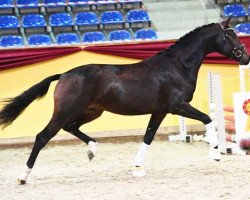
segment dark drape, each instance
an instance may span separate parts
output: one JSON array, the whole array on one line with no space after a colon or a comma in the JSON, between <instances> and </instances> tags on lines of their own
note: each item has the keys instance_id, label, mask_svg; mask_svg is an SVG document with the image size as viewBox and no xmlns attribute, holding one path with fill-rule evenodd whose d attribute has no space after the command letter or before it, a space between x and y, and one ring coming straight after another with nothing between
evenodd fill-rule
<instances>
[{"instance_id":1,"label":"dark drape","mask_svg":"<svg viewBox=\"0 0 250 200\"><path fill-rule=\"evenodd\" d=\"M83 50L97 53L113 55L132 58L144 59L154 55L160 51L164 50L174 43L174 41L156 41L152 42L147 42L128 44L119 44L90 46L82 47L59 47L37 48L29 48L6 50L0 50L0 70L32 64L60 57L74 53ZM227 59L225 56L220 55L217 53L212 53L205 57L204 63L219 64L237 64L237 62L232 60ZM240 38L241 42L246 45L248 52L250 52L250 37L246 36Z\"/></svg>"},{"instance_id":2,"label":"dark drape","mask_svg":"<svg viewBox=\"0 0 250 200\"><path fill-rule=\"evenodd\" d=\"M23 66L30 64L32 64L56 58L66 55L71 54L78 51L80 51L83 49L80 47L69 47L71 48L65 47L62 47L58 48L42 48L22 49L2 50L0 52L0 70L3 69L9 69L14 67Z\"/></svg>"}]
</instances>

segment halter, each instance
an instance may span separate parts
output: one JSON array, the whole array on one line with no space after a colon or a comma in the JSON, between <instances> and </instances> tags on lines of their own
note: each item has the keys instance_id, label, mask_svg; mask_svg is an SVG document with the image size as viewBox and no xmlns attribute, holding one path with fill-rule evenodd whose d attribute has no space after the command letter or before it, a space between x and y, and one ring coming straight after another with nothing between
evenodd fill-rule
<instances>
[{"instance_id":1,"label":"halter","mask_svg":"<svg viewBox=\"0 0 250 200\"><path fill-rule=\"evenodd\" d=\"M225 44L226 38L227 38L231 45L234 47L232 52L231 53L237 58L241 58L243 55L243 51L245 50L245 46L246 45L242 44L237 47L234 43L230 38L229 36L231 35L227 34L227 31L231 31L230 30L234 32L235 34L237 33L235 33L233 28L229 28L225 29L223 27L223 39Z\"/></svg>"}]
</instances>

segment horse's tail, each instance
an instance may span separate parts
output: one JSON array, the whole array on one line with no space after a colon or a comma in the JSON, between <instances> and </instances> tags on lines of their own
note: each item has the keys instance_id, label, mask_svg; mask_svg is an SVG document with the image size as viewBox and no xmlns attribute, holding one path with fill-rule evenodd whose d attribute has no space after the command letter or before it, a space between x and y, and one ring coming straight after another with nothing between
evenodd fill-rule
<instances>
[{"instance_id":1,"label":"horse's tail","mask_svg":"<svg viewBox=\"0 0 250 200\"><path fill-rule=\"evenodd\" d=\"M4 128L10 125L25 109L27 107L36 99L39 99L45 96L47 92L52 81L59 80L61 74L57 74L52 76L48 77L39 83L36 84L18 96L14 98L10 98L3 101L3 102L7 104L0 110L0 126L4 126L2 127Z\"/></svg>"}]
</instances>

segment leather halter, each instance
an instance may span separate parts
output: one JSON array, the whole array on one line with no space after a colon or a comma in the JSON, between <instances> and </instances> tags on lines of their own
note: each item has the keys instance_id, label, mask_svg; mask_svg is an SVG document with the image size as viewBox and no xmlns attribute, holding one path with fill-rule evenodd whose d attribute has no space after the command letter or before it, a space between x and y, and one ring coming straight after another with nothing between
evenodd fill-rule
<instances>
[{"instance_id":1,"label":"leather halter","mask_svg":"<svg viewBox=\"0 0 250 200\"><path fill-rule=\"evenodd\" d=\"M231 35L226 32L231 31L232 31L236 34L237 33L235 33L233 28L229 28L225 29L223 27L223 39L225 43L226 39L228 40L233 47L233 51L230 53L232 54L237 58L241 58L243 55L245 49L245 45L243 44L242 44L238 46L233 42L230 36Z\"/></svg>"}]
</instances>

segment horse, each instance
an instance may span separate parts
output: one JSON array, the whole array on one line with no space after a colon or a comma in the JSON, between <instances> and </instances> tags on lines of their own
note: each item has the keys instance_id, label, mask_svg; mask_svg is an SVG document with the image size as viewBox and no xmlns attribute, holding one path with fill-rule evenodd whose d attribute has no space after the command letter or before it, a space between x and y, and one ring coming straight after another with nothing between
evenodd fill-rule
<instances>
[{"instance_id":1,"label":"horse","mask_svg":"<svg viewBox=\"0 0 250 200\"><path fill-rule=\"evenodd\" d=\"M100 117L105 110L114 113L124 115L137 115L152 114L150 118L143 141L135 157L134 164L135 169L142 169L146 152L154 137L156 132L162 121L168 113L182 116L200 121L205 125L206 133L209 137L210 148L209 156L215 160L219 161L221 157L218 147L218 139L216 133L215 126L209 116L193 107L189 103L192 99L195 91L198 74L200 68L204 57L208 54L213 52L217 52L237 61L242 65L248 65L250 57L244 46L240 41L233 29L229 25L231 17L219 23L213 23L201 26L188 33L179 39L175 44L151 57L134 64L119 65L101 64L90 64L77 67L70 70L62 74L56 74L48 77L33 86L16 97L5 100L5 104L0 113L0 125L4 128L12 123L35 99L39 99L46 95L51 82L58 80L54 93L54 110L51 118L47 125L41 132L36 135L35 141L30 155L26 164L23 172L18 178L18 184L25 184L41 149L62 129L72 134L87 144L89 148L87 152L90 160L95 156L97 143L95 139L90 137L79 130L79 127ZM134 170L134 176L145 176L145 170Z\"/></svg>"}]
</instances>

